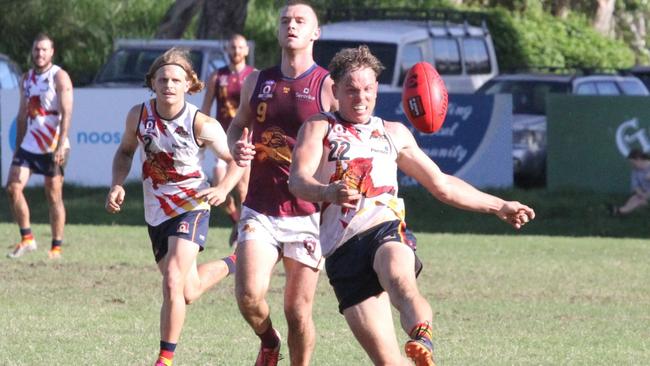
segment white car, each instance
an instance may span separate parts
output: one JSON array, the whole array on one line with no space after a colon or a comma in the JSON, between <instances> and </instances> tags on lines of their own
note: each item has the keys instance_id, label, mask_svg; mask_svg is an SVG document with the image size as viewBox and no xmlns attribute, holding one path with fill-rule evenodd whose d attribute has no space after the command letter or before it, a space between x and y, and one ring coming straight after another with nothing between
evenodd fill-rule
<instances>
[{"instance_id":1,"label":"white car","mask_svg":"<svg viewBox=\"0 0 650 366\"><path fill-rule=\"evenodd\" d=\"M379 92L401 92L403 80L408 70L417 62L426 61L433 65L441 75L450 93L473 93L486 81L498 74L498 67L493 42L484 21L474 13L465 13L457 11L421 11L386 9L337 9L330 9L324 19L355 19L348 21L339 21L322 25L320 38L314 44L314 56L317 63L326 68L334 54L343 48L354 47L364 44L368 46L373 54L378 57L386 68L379 78Z\"/></svg>"}]
</instances>

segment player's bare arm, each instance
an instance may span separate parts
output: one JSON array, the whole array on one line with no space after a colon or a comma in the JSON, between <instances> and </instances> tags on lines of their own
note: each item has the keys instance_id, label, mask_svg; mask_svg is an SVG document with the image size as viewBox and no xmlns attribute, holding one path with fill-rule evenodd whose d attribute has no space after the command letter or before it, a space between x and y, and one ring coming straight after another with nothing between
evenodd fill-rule
<instances>
[{"instance_id":1,"label":"player's bare arm","mask_svg":"<svg viewBox=\"0 0 650 366\"><path fill-rule=\"evenodd\" d=\"M208 116L210 115L210 111L212 107L213 102L215 99L215 88L217 76L217 70L210 75L207 82L207 86L202 103L201 112Z\"/></svg>"},{"instance_id":2,"label":"player's bare arm","mask_svg":"<svg viewBox=\"0 0 650 366\"><path fill-rule=\"evenodd\" d=\"M250 100L258 79L259 71L254 71L246 78L242 86L240 97L240 103L237 112L230 125L227 132L227 139L231 154L233 158L239 166L244 167L249 165L255 154L255 146L250 142L249 133L251 129L251 124L255 117L254 111L250 109Z\"/></svg>"},{"instance_id":3,"label":"player's bare arm","mask_svg":"<svg viewBox=\"0 0 650 366\"><path fill-rule=\"evenodd\" d=\"M208 188L203 190L198 193L197 197L203 197L212 205L219 205L225 200L227 195L236 185L241 179L244 169L238 166L232 158L228 148L226 135L220 123L216 120L202 113L198 113L194 124L195 134L200 142L213 151L217 157L227 163L226 173L224 178L219 182L217 186Z\"/></svg>"},{"instance_id":4,"label":"player's bare arm","mask_svg":"<svg viewBox=\"0 0 650 366\"><path fill-rule=\"evenodd\" d=\"M354 203L362 197L357 190L348 188L345 184L340 181L328 184L324 184L318 181L314 176L320 164L323 152L323 141L328 131L328 122L321 114L311 118L302 125L299 131L296 144L293 151L291 169L289 180L289 190L298 197L313 202L331 202L345 207L354 208Z\"/></svg>"},{"instance_id":5,"label":"player's bare arm","mask_svg":"<svg viewBox=\"0 0 650 366\"><path fill-rule=\"evenodd\" d=\"M324 111L333 112L338 111L338 100L334 96L332 86L333 86L333 82L332 78L328 75L323 81L321 92L321 99L323 106Z\"/></svg>"},{"instance_id":6,"label":"player's bare arm","mask_svg":"<svg viewBox=\"0 0 650 366\"><path fill-rule=\"evenodd\" d=\"M125 193L123 184L131 168L133 157L138 145L136 134L142 105L135 105L129 112L127 116L125 129L120 143L113 159L111 188L107 196L105 207L108 212L113 213L118 213L125 198Z\"/></svg>"},{"instance_id":7,"label":"player's bare arm","mask_svg":"<svg viewBox=\"0 0 650 366\"><path fill-rule=\"evenodd\" d=\"M57 145L53 155L54 164L61 165L65 164L66 150L65 142L67 138L71 122L73 103L73 87L72 82L67 72L61 69L56 74L54 78L55 87L58 98L59 107L59 112L61 117L60 128Z\"/></svg>"},{"instance_id":8,"label":"player's bare arm","mask_svg":"<svg viewBox=\"0 0 650 366\"><path fill-rule=\"evenodd\" d=\"M443 173L439 168L419 147L410 131L402 124L398 122L386 122L386 128L396 145L399 152L397 160L398 166L404 173L414 178L435 197L442 202L461 209L478 212L494 214L502 220L510 224L517 229L524 225L535 217L534 209L515 201L506 201L500 198L480 191L464 181L452 175Z\"/></svg>"},{"instance_id":9,"label":"player's bare arm","mask_svg":"<svg viewBox=\"0 0 650 366\"><path fill-rule=\"evenodd\" d=\"M27 100L24 95L24 82L27 77L27 72L22 77L19 86L19 108L17 118L17 127L15 144L16 148L16 151L21 144L26 132L27 126Z\"/></svg>"}]
</instances>

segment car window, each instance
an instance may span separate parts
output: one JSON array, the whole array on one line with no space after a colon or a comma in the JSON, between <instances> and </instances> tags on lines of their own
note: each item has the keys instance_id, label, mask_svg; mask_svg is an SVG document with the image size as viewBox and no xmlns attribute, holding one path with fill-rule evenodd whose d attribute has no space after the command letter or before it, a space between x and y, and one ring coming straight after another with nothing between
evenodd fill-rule
<instances>
[{"instance_id":1,"label":"car window","mask_svg":"<svg viewBox=\"0 0 650 366\"><path fill-rule=\"evenodd\" d=\"M13 70L8 63L4 61L0 61L0 89L13 89L18 88L18 77L13 71Z\"/></svg>"},{"instance_id":2,"label":"car window","mask_svg":"<svg viewBox=\"0 0 650 366\"><path fill-rule=\"evenodd\" d=\"M139 49L122 49L115 52L98 77L96 82L100 83L105 82L140 82L144 83L144 78L154 60L167 50L161 49L149 49L145 50ZM203 56L200 51L192 50L189 54L194 68L198 75L199 79L203 79L203 75L200 75Z\"/></svg>"},{"instance_id":3,"label":"car window","mask_svg":"<svg viewBox=\"0 0 650 366\"><path fill-rule=\"evenodd\" d=\"M419 62L424 60L424 52L422 43L411 43L403 46L402 51L401 63L400 70L400 76L398 81L398 85L402 85L407 72L415 63Z\"/></svg>"},{"instance_id":4,"label":"car window","mask_svg":"<svg viewBox=\"0 0 650 366\"><path fill-rule=\"evenodd\" d=\"M327 68L333 56L343 48L355 48L362 44L367 45L372 53L381 61L385 69L380 75L378 80L380 84L392 84L395 66L397 51L397 45L393 43L367 42L353 41L323 40L318 40L314 46L314 58L317 64Z\"/></svg>"},{"instance_id":5,"label":"car window","mask_svg":"<svg viewBox=\"0 0 650 366\"><path fill-rule=\"evenodd\" d=\"M594 82L585 82L580 84L579 84L576 89L575 94L580 95L597 95L598 93L596 86Z\"/></svg>"},{"instance_id":6,"label":"car window","mask_svg":"<svg viewBox=\"0 0 650 366\"><path fill-rule=\"evenodd\" d=\"M600 82L596 82L596 87L599 95L620 95L621 93L616 84L614 81L598 81Z\"/></svg>"},{"instance_id":7,"label":"car window","mask_svg":"<svg viewBox=\"0 0 650 366\"><path fill-rule=\"evenodd\" d=\"M491 66L489 61L488 48L483 38L465 38L463 41L463 49L465 57L465 62L466 72L469 74L483 74L491 72Z\"/></svg>"},{"instance_id":8,"label":"car window","mask_svg":"<svg viewBox=\"0 0 650 366\"><path fill-rule=\"evenodd\" d=\"M618 83L621 89L625 95L641 95L643 96L648 95L648 91L645 86L641 83L634 80L623 80Z\"/></svg>"},{"instance_id":9,"label":"car window","mask_svg":"<svg viewBox=\"0 0 650 366\"><path fill-rule=\"evenodd\" d=\"M483 85L477 92L479 94L488 94L488 95L500 93L511 94L513 99L513 114L523 114L546 115L546 98L549 93L560 93L567 94L570 90L570 86L568 82L557 81L523 80L498 80L492 79Z\"/></svg>"},{"instance_id":10,"label":"car window","mask_svg":"<svg viewBox=\"0 0 650 366\"><path fill-rule=\"evenodd\" d=\"M208 73L206 76L206 78L218 69L227 65L228 63L223 52L211 52L210 54L210 58L208 64Z\"/></svg>"},{"instance_id":11,"label":"car window","mask_svg":"<svg viewBox=\"0 0 650 366\"><path fill-rule=\"evenodd\" d=\"M436 38L438 37L432 39L432 46L435 66L440 75L453 75L460 74L462 70L460 60L460 54L458 44L456 40L451 38Z\"/></svg>"}]
</instances>

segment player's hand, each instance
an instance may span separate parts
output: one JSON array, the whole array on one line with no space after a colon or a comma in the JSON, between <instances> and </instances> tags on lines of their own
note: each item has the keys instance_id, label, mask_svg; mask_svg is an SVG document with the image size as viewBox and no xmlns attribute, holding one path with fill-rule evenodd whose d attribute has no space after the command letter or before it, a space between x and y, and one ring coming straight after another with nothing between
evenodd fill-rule
<instances>
[{"instance_id":1,"label":"player's hand","mask_svg":"<svg viewBox=\"0 0 650 366\"><path fill-rule=\"evenodd\" d=\"M209 204L213 206L217 206L224 202L226 198L227 194L224 190L217 186L218 187L213 187L207 188L202 190L197 193L196 197L205 199Z\"/></svg>"},{"instance_id":2,"label":"player's hand","mask_svg":"<svg viewBox=\"0 0 650 366\"><path fill-rule=\"evenodd\" d=\"M340 181L335 182L331 183L325 188L324 195L324 201L334 203L343 207L348 208L356 208L358 201L362 197L360 193L355 189L350 188L346 185Z\"/></svg>"},{"instance_id":3,"label":"player's hand","mask_svg":"<svg viewBox=\"0 0 650 366\"><path fill-rule=\"evenodd\" d=\"M121 209L121 206L124 201L125 196L125 192L124 188L120 185L115 185L111 187L111 188L107 196L105 206L106 210L110 213L119 213Z\"/></svg>"},{"instance_id":4,"label":"player's hand","mask_svg":"<svg viewBox=\"0 0 650 366\"><path fill-rule=\"evenodd\" d=\"M234 159L238 166L243 167L249 166L251 162L255 155L255 145L251 143L251 136L247 127L245 127L242 132L240 139L236 142L232 150L233 159Z\"/></svg>"},{"instance_id":5,"label":"player's hand","mask_svg":"<svg viewBox=\"0 0 650 366\"><path fill-rule=\"evenodd\" d=\"M535 218L535 213L533 209L527 206L515 201L508 201L504 203L504 204L496 214L500 219L508 223L514 227L514 228L519 229L529 222Z\"/></svg>"},{"instance_id":6,"label":"player's hand","mask_svg":"<svg viewBox=\"0 0 650 366\"><path fill-rule=\"evenodd\" d=\"M54 152L53 155L53 163L59 166L63 166L65 164L66 158L66 149L57 147Z\"/></svg>"}]
</instances>

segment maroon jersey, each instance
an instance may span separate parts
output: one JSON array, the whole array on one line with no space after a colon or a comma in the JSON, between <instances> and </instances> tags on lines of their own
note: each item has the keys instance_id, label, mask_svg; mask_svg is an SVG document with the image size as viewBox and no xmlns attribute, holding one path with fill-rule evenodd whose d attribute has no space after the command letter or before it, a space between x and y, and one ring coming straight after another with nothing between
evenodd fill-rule
<instances>
[{"instance_id":1,"label":"maroon jersey","mask_svg":"<svg viewBox=\"0 0 650 366\"><path fill-rule=\"evenodd\" d=\"M250 107L255 116L252 127L253 134L252 141L256 149L255 158L252 162L248 193L244 205L256 211L269 216L299 216L310 215L318 210L316 204L296 198L289 192L288 183L292 151L294 147L299 129L304 121L311 116L323 111L321 99L321 91L323 82L329 71L315 64L305 73L294 79L283 76L279 65L260 72L256 85L250 100Z\"/></svg>"},{"instance_id":2,"label":"maroon jersey","mask_svg":"<svg viewBox=\"0 0 650 366\"><path fill-rule=\"evenodd\" d=\"M216 118L221 124L225 132L234 117L240 101L240 97L241 85L247 76L255 70L252 66L247 65L239 72L233 71L227 66L218 69L215 88L215 97L217 104Z\"/></svg>"}]
</instances>

